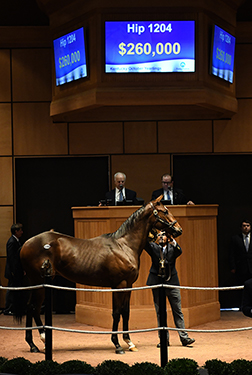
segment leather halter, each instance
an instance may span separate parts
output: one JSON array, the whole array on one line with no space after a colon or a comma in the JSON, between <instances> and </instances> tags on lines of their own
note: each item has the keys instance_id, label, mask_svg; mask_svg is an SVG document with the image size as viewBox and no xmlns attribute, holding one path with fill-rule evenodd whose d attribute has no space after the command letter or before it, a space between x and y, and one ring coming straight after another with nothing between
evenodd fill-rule
<instances>
[{"instance_id":1,"label":"leather halter","mask_svg":"<svg viewBox=\"0 0 252 375\"><path fill-rule=\"evenodd\" d=\"M177 222L177 220L175 220L171 223L167 223L169 222L163 220L159 215L157 210L155 208L152 202L150 202L151 208L152 206L154 217L155 215L156 221L157 221L165 225L169 228L172 228L172 230ZM168 212L168 209L164 206L167 212Z\"/></svg>"}]
</instances>

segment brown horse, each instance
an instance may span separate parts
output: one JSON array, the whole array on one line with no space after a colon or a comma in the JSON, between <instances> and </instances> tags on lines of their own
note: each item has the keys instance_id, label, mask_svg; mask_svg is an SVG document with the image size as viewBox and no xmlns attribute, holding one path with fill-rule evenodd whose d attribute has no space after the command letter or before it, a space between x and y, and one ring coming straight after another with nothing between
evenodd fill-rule
<instances>
[{"instance_id":1,"label":"brown horse","mask_svg":"<svg viewBox=\"0 0 252 375\"><path fill-rule=\"evenodd\" d=\"M175 238L182 234L182 229L168 209L161 202L161 197L141 207L124 222L117 231L111 234L106 234L90 239L79 239L51 231L45 232L35 236L25 242L20 253L20 260L30 285L39 285L43 283L43 269L47 269L51 275L60 274L65 278L79 284L115 288L131 288L133 283L137 280L139 271L139 259L147 240L148 234L152 228L164 229ZM123 321L123 331L128 331L130 291L123 292L113 292L113 332L117 331L121 314ZM43 325L40 316L41 306L44 300L44 288L32 290L27 309L26 318L26 327L32 327L32 317L38 326ZM31 353L40 351L33 342L32 335L32 330L26 330L26 340L30 347ZM112 334L111 339L116 348L116 353L123 354L123 350L119 343L117 334ZM123 338L132 351L137 350L131 341L128 333L124 333ZM40 329L41 338L44 342L44 330Z\"/></svg>"}]
</instances>

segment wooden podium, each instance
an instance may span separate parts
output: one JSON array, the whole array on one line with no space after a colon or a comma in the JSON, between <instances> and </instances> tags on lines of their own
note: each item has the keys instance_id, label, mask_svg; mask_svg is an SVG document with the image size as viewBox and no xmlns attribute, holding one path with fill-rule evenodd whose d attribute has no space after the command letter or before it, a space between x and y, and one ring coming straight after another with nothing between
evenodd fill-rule
<instances>
[{"instance_id":1,"label":"wooden podium","mask_svg":"<svg viewBox=\"0 0 252 375\"><path fill-rule=\"evenodd\" d=\"M172 213L183 229L183 234L177 239L182 249L183 253L177 260L176 264L181 286L196 287L218 287L217 240L217 221L218 205L185 205L175 206L170 207ZM74 221L75 237L80 238L91 238L106 233L113 233L140 206L113 206L93 207L72 207ZM218 291L192 290L181 289L182 305L186 328L220 319L220 307L218 299ZM77 291L76 316L77 321L83 323L111 329L112 325L112 292L93 292ZM151 289L132 291L131 298L130 321L129 329L136 329L153 328L157 326L156 318ZM149 255L144 250L140 259L140 274L133 287L145 286L151 263ZM167 325L173 328L174 324L168 303L167 318ZM90 286L77 285L77 287L91 289Z\"/></svg>"}]
</instances>

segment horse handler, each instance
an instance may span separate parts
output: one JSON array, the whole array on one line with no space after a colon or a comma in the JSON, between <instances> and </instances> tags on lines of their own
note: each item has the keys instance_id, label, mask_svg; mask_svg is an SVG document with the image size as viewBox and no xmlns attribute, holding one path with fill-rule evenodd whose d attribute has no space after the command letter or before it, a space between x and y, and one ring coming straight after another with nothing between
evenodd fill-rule
<instances>
[{"instance_id":1,"label":"horse handler","mask_svg":"<svg viewBox=\"0 0 252 375\"><path fill-rule=\"evenodd\" d=\"M156 285L160 283L160 272L162 271L160 268L161 261L163 261L162 265L164 266L165 277L163 283L169 285L179 286L180 285L177 271L175 266L176 258L182 254L182 249L172 237L164 232L159 232L157 239L158 244L154 242L147 242L145 249L152 259L152 263L147 281L148 286ZM165 288L165 292L171 307L174 321L176 328L183 329L185 328L184 319L181 307L181 296L179 288ZM158 288L152 289L153 299L157 317L158 326L160 327L159 297L159 290ZM178 332L182 345L187 346L194 343L195 339L188 337L188 333L183 330ZM167 344L169 347L169 333L167 329ZM160 343L158 343L156 347L160 348Z\"/></svg>"}]
</instances>

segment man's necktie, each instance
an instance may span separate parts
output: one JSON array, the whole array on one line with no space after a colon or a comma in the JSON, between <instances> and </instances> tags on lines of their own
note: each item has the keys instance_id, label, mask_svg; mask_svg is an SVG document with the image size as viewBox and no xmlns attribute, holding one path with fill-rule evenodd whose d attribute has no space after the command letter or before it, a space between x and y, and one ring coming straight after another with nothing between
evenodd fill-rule
<instances>
[{"instance_id":1,"label":"man's necktie","mask_svg":"<svg viewBox=\"0 0 252 375\"><path fill-rule=\"evenodd\" d=\"M119 199L119 201L123 201L123 195L122 190L120 190Z\"/></svg>"},{"instance_id":2,"label":"man's necktie","mask_svg":"<svg viewBox=\"0 0 252 375\"><path fill-rule=\"evenodd\" d=\"M246 251L248 251L249 247L249 239L247 234L245 237L245 243Z\"/></svg>"}]
</instances>

